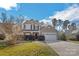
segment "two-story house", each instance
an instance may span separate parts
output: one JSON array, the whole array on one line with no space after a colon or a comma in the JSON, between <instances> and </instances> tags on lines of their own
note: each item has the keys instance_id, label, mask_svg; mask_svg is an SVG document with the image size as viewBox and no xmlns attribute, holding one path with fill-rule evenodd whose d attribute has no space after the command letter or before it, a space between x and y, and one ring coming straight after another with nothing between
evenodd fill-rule
<instances>
[{"instance_id":1,"label":"two-story house","mask_svg":"<svg viewBox=\"0 0 79 59\"><path fill-rule=\"evenodd\" d=\"M35 35L35 34L39 35L40 33L40 25L37 21L27 20L23 22L22 25L22 30L25 36L26 35Z\"/></svg>"},{"instance_id":2,"label":"two-story house","mask_svg":"<svg viewBox=\"0 0 79 59\"><path fill-rule=\"evenodd\" d=\"M49 26L42 26L39 22L30 20L27 20L23 22L22 25L22 31L24 35L37 35L35 34L40 35L46 36L45 37L45 41L52 42L52 41L56 41L57 39L57 33L55 29L50 25L51 26L47 25Z\"/></svg>"}]
</instances>

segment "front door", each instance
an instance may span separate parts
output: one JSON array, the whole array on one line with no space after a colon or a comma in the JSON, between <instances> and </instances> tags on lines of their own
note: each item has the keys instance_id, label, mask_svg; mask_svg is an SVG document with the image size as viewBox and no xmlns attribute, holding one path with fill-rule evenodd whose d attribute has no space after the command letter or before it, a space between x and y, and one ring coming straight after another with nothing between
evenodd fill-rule
<instances>
[{"instance_id":1,"label":"front door","mask_svg":"<svg viewBox=\"0 0 79 59\"><path fill-rule=\"evenodd\" d=\"M34 35L34 39L37 40L38 38L39 33L38 32L34 32L33 35Z\"/></svg>"}]
</instances>

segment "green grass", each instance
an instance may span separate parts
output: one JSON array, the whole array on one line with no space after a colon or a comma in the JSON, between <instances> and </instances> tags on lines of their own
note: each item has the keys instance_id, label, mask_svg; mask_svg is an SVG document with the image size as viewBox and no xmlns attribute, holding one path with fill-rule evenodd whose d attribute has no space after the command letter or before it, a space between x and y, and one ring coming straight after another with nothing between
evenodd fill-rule
<instances>
[{"instance_id":1,"label":"green grass","mask_svg":"<svg viewBox=\"0 0 79 59\"><path fill-rule=\"evenodd\" d=\"M2 49L6 47L7 47L7 45L3 43L0 43L0 49Z\"/></svg>"},{"instance_id":2,"label":"green grass","mask_svg":"<svg viewBox=\"0 0 79 59\"><path fill-rule=\"evenodd\" d=\"M0 47L0 56L57 56L58 55L54 50L47 46L47 45L33 42L30 42L26 43L22 43L11 46L5 47L1 49Z\"/></svg>"}]
</instances>

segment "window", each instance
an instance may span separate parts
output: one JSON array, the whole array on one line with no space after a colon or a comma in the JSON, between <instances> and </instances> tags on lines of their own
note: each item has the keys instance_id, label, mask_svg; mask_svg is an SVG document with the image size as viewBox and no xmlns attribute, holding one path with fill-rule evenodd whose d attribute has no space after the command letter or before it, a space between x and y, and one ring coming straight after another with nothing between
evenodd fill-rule
<instances>
[{"instance_id":1,"label":"window","mask_svg":"<svg viewBox=\"0 0 79 59\"><path fill-rule=\"evenodd\" d=\"M34 25L32 25L32 30L34 30Z\"/></svg>"},{"instance_id":2,"label":"window","mask_svg":"<svg viewBox=\"0 0 79 59\"><path fill-rule=\"evenodd\" d=\"M31 30L31 24L25 24L25 30Z\"/></svg>"},{"instance_id":3,"label":"window","mask_svg":"<svg viewBox=\"0 0 79 59\"><path fill-rule=\"evenodd\" d=\"M35 30L39 30L39 26L37 25L35 25Z\"/></svg>"}]
</instances>

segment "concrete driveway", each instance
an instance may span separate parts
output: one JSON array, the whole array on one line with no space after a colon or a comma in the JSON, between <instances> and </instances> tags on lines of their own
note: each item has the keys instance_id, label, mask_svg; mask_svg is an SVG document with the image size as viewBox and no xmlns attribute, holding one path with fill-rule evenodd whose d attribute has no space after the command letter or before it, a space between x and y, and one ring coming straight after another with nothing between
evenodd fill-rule
<instances>
[{"instance_id":1,"label":"concrete driveway","mask_svg":"<svg viewBox=\"0 0 79 59\"><path fill-rule=\"evenodd\" d=\"M71 42L61 41L56 41L58 42L48 43L47 43L50 47L54 49L60 56L79 56L79 44L76 44Z\"/></svg>"}]
</instances>

